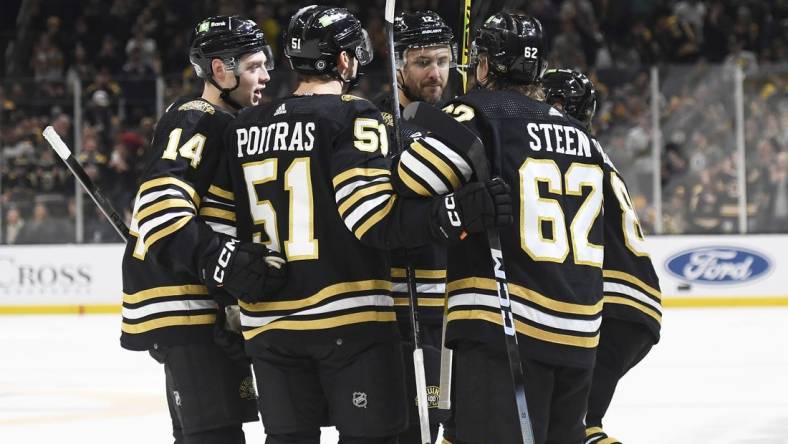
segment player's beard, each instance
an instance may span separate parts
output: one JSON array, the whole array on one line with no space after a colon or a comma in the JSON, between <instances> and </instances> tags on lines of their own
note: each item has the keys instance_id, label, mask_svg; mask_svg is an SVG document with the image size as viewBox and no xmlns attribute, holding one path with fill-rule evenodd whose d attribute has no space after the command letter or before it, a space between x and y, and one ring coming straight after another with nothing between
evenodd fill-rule
<instances>
[{"instance_id":1,"label":"player's beard","mask_svg":"<svg viewBox=\"0 0 788 444\"><path fill-rule=\"evenodd\" d=\"M440 101L443 91L443 84L439 81L428 81L423 83L420 88L420 95L423 101L434 104Z\"/></svg>"}]
</instances>

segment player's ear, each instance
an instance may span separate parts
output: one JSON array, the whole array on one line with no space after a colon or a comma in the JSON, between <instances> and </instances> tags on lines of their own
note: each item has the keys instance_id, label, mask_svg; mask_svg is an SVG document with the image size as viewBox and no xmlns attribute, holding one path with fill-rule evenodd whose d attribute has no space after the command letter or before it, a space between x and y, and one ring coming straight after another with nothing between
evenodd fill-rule
<instances>
[{"instance_id":1,"label":"player's ear","mask_svg":"<svg viewBox=\"0 0 788 444\"><path fill-rule=\"evenodd\" d=\"M348 71L350 67L350 57L347 51L342 50L338 55L338 62L337 66L340 73L343 73Z\"/></svg>"},{"instance_id":2,"label":"player's ear","mask_svg":"<svg viewBox=\"0 0 788 444\"><path fill-rule=\"evenodd\" d=\"M221 59L215 58L211 61L211 66L213 77L219 82L223 81L226 75L225 66Z\"/></svg>"}]
</instances>

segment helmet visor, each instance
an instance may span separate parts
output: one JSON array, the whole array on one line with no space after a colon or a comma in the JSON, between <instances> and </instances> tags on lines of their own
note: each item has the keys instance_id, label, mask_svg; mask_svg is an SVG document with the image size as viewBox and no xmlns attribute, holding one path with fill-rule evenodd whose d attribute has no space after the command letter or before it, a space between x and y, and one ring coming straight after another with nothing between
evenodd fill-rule
<instances>
[{"instance_id":1,"label":"helmet visor","mask_svg":"<svg viewBox=\"0 0 788 444\"><path fill-rule=\"evenodd\" d=\"M272 49L270 45L264 45L260 51L264 53L265 59L264 68L268 71L275 70L275 61Z\"/></svg>"},{"instance_id":2,"label":"helmet visor","mask_svg":"<svg viewBox=\"0 0 788 444\"><path fill-rule=\"evenodd\" d=\"M355 48L355 57L358 61L361 66L365 66L371 62L373 58L373 50L370 38L366 30L362 28L362 38Z\"/></svg>"},{"instance_id":3,"label":"helmet visor","mask_svg":"<svg viewBox=\"0 0 788 444\"><path fill-rule=\"evenodd\" d=\"M395 54L395 59L398 69L404 68L407 64L415 61L416 65L421 68L428 68L434 66L440 69L447 69L457 67L457 50L456 45L447 43L443 44L438 43L434 44L428 44L421 46L410 46L399 53Z\"/></svg>"}]
</instances>

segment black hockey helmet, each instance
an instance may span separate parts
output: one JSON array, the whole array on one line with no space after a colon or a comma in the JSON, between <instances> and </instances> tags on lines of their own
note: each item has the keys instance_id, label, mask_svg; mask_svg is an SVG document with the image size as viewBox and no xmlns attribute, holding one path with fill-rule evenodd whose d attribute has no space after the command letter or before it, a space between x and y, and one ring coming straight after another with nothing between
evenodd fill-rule
<instances>
[{"instance_id":1,"label":"black hockey helmet","mask_svg":"<svg viewBox=\"0 0 788 444\"><path fill-rule=\"evenodd\" d=\"M235 69L242 55L263 51L267 58L265 69L271 70L275 67L271 49L266 40L262 31L254 21L245 19L238 16L214 16L206 19L197 24L192 33L189 56L190 61L193 66L198 77L205 79L212 77L211 63L213 59L221 59L230 70Z\"/></svg>"},{"instance_id":2,"label":"black hockey helmet","mask_svg":"<svg viewBox=\"0 0 788 444\"><path fill-rule=\"evenodd\" d=\"M401 69L404 59L404 52L408 49L447 45L451 52L452 66L455 66L457 58L457 48L452 30L438 14L428 10L429 11L403 12L396 17L393 25L394 31L394 45L397 64Z\"/></svg>"},{"instance_id":3,"label":"black hockey helmet","mask_svg":"<svg viewBox=\"0 0 788 444\"><path fill-rule=\"evenodd\" d=\"M589 128L596 111L598 96L596 89L588 77L577 71L569 69L550 69L544 72L541 82L545 93L547 103L551 105L560 101L566 113L582 122Z\"/></svg>"},{"instance_id":4,"label":"black hockey helmet","mask_svg":"<svg viewBox=\"0 0 788 444\"><path fill-rule=\"evenodd\" d=\"M292 68L298 72L311 75L330 74L337 74L336 67L337 55L344 51L356 58L361 66L366 65L372 61L373 51L368 35L357 18L345 8L312 5L299 9L291 19L285 37L285 54L290 61Z\"/></svg>"},{"instance_id":5,"label":"black hockey helmet","mask_svg":"<svg viewBox=\"0 0 788 444\"><path fill-rule=\"evenodd\" d=\"M523 15L501 12L488 18L478 30L472 46L472 60L476 63L479 53L487 53L490 72L495 76L523 84L533 84L537 82L547 65L547 50L543 31L541 23L535 18Z\"/></svg>"},{"instance_id":6,"label":"black hockey helmet","mask_svg":"<svg viewBox=\"0 0 788 444\"><path fill-rule=\"evenodd\" d=\"M254 21L245 19L238 16L213 16L198 23L192 32L189 55L189 59L198 77L208 81L221 91L220 97L228 104L238 110L243 107L230 97L230 93L240 86L240 75L236 70L241 57L247 54L262 52L266 55L265 69L270 70L274 69L274 60L272 51L266 40L262 31ZM235 86L231 88L223 88L214 80L211 65L213 59L221 59L227 69L234 72L236 80Z\"/></svg>"}]
</instances>

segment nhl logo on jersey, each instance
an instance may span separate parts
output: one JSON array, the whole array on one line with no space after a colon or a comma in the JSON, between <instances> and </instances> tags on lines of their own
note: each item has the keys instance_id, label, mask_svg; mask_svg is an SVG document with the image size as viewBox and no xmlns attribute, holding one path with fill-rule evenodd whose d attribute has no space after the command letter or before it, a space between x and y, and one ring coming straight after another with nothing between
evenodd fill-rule
<instances>
[{"instance_id":1,"label":"nhl logo on jersey","mask_svg":"<svg viewBox=\"0 0 788 444\"><path fill-rule=\"evenodd\" d=\"M352 399L353 405L358 408L366 408L367 406L367 394L364 392L353 392Z\"/></svg>"},{"instance_id":2,"label":"nhl logo on jersey","mask_svg":"<svg viewBox=\"0 0 788 444\"><path fill-rule=\"evenodd\" d=\"M239 388L239 394L241 399L248 400L253 399L257 399L257 395L253 379L251 376L244 378L241 382Z\"/></svg>"}]
</instances>

